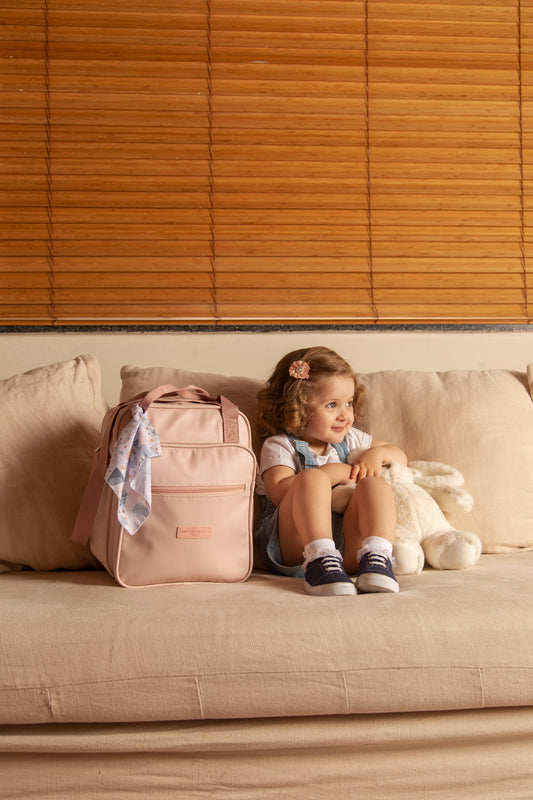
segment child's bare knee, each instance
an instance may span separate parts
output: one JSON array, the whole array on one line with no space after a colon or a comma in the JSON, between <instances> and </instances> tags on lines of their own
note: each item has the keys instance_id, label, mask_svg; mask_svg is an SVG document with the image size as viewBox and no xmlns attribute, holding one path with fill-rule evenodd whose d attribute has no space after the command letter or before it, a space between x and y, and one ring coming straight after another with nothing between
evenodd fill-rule
<instances>
[{"instance_id":1,"label":"child's bare knee","mask_svg":"<svg viewBox=\"0 0 533 800\"><path fill-rule=\"evenodd\" d=\"M297 477L301 480L312 483L319 482L329 482L329 478L322 470L318 469L304 469Z\"/></svg>"},{"instance_id":2,"label":"child's bare knee","mask_svg":"<svg viewBox=\"0 0 533 800\"><path fill-rule=\"evenodd\" d=\"M358 481L357 487L360 493L367 492L378 492L382 494L392 494L392 489L389 483L380 476L367 476Z\"/></svg>"},{"instance_id":3,"label":"child's bare knee","mask_svg":"<svg viewBox=\"0 0 533 800\"><path fill-rule=\"evenodd\" d=\"M331 488L331 484L329 478L322 470L310 468L312 469L306 469L296 475L296 479L298 482L299 486L307 488L316 488L324 486Z\"/></svg>"}]
</instances>

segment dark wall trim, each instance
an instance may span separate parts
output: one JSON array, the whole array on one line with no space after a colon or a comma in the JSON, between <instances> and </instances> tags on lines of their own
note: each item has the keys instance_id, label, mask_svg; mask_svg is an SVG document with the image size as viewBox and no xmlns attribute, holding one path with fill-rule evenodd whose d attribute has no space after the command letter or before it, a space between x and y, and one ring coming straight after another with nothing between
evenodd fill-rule
<instances>
[{"instance_id":1,"label":"dark wall trim","mask_svg":"<svg viewBox=\"0 0 533 800\"><path fill-rule=\"evenodd\" d=\"M461 325L441 324L404 324L330 325L222 325L155 325L145 326L141 325L85 326L68 325L56 326L0 326L0 333L62 333L159 333L163 332L176 333L192 332L196 333L231 332L256 333L267 332L295 332L299 331L316 332L337 332L341 331L366 332L374 331L437 332L445 331L454 332L476 332L533 331L533 326L525 324L510 325L506 324L497 325L491 324L482 325L468 324Z\"/></svg>"}]
</instances>

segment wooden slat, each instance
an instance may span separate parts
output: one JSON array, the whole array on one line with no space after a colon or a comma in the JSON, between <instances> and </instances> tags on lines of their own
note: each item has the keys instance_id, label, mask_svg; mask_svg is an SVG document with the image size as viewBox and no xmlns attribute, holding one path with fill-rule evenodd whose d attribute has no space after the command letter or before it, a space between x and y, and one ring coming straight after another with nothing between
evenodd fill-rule
<instances>
[{"instance_id":1,"label":"wooden slat","mask_svg":"<svg viewBox=\"0 0 533 800\"><path fill-rule=\"evenodd\" d=\"M337 256L333 258L313 256L305 257L294 256L290 257L277 257L258 256L253 258L225 257L217 255L216 264L217 276L227 273L248 273L252 274L273 273L307 274L313 272L343 274L355 272L368 274L368 259L364 257L347 256L347 257Z\"/></svg>"},{"instance_id":2,"label":"wooden slat","mask_svg":"<svg viewBox=\"0 0 533 800\"><path fill-rule=\"evenodd\" d=\"M401 178L372 178L372 192L373 202L388 202L380 198L390 195L402 195L404 191L421 195L432 195L435 200L445 197L473 198L491 196L498 198L520 198L520 182L519 177L491 182L480 179L440 178L432 178L429 174L413 180L409 177L408 182Z\"/></svg>"},{"instance_id":3,"label":"wooden slat","mask_svg":"<svg viewBox=\"0 0 533 800\"><path fill-rule=\"evenodd\" d=\"M319 227L315 225L306 225L302 223L293 226L286 224L275 226L270 224L262 225L257 224L245 226L241 224L227 225L216 221L216 236L222 251L226 242L236 243L240 238L253 243L264 242L270 245L283 241L303 241L320 243L337 241L354 242L365 240L368 230L368 225L331 225L327 226L323 224Z\"/></svg>"},{"instance_id":4,"label":"wooden slat","mask_svg":"<svg viewBox=\"0 0 533 800\"><path fill-rule=\"evenodd\" d=\"M138 35L125 43L107 42L90 43L86 44L83 37L75 38L71 41L55 40L50 43L49 52L54 61L74 61L79 58L83 61L117 62L122 61L126 68L131 61L137 64L147 61L177 64L195 62L204 66L206 58L206 45L204 41L201 47L197 45L195 35L191 33L181 41L167 44L159 44L164 40L160 35L155 37L155 44L144 45L143 31L139 31ZM43 48L36 43L32 48L24 48L2 47L0 42L0 57L9 57L10 52L23 57L39 57L43 55Z\"/></svg>"},{"instance_id":5,"label":"wooden slat","mask_svg":"<svg viewBox=\"0 0 533 800\"><path fill-rule=\"evenodd\" d=\"M298 226L312 226L316 230L323 226L334 229L336 226L349 228L367 226L368 222L366 209L292 209L266 208L262 209L240 208L217 208L216 217L218 231L222 225L241 225L244 231L247 225L251 230L255 230L255 226L273 226L277 228L288 227L299 230Z\"/></svg>"},{"instance_id":6,"label":"wooden slat","mask_svg":"<svg viewBox=\"0 0 533 800\"><path fill-rule=\"evenodd\" d=\"M358 240L325 242L316 240L307 242L302 240L296 240L276 242L262 241L255 242L243 240L217 243L216 252L217 257L268 257L277 256L281 258L301 257L347 258L356 253L361 257L368 257L370 253L369 242L365 239Z\"/></svg>"},{"instance_id":7,"label":"wooden slat","mask_svg":"<svg viewBox=\"0 0 533 800\"><path fill-rule=\"evenodd\" d=\"M198 219L197 213L203 215L204 211L210 207L208 180L202 190L190 186L190 181L187 185L188 190L178 191L177 180L170 187L168 178L162 180L150 179L150 185L139 186L136 191L128 191L128 181L113 176L113 180L108 182L109 187L104 195L98 188L97 181L92 181L89 187L78 186L78 191L59 188L60 181L54 179L54 200L57 204L58 209L73 207L91 209L99 209L103 215L110 208L121 208L126 214L128 209L173 209L177 220L181 219L181 211L186 211L192 215L194 219ZM88 185L87 179L84 175L80 183ZM0 192L0 205L2 205L2 196ZM166 192L164 184L168 184Z\"/></svg>"},{"instance_id":8,"label":"wooden slat","mask_svg":"<svg viewBox=\"0 0 533 800\"><path fill-rule=\"evenodd\" d=\"M169 83L176 86L193 79L207 79L209 71L206 56L206 42L202 39L200 49L190 50L191 60L179 58L179 71L176 70L176 61L160 59L150 61L136 56L137 48L128 50L129 58L116 60L111 57L104 59L78 58L56 57L49 63L49 71L58 90L66 88L77 91L83 85L102 86L106 85L117 86L132 86L142 81L144 86L154 91L162 91ZM83 82L78 84L77 77Z\"/></svg>"},{"instance_id":9,"label":"wooden slat","mask_svg":"<svg viewBox=\"0 0 533 800\"><path fill-rule=\"evenodd\" d=\"M268 83L274 92L283 92L291 83L300 85L307 93L314 93L316 85L322 85L331 93L332 85L336 92L345 92L348 87L357 87L365 84L366 65L361 46L357 64L331 63L322 63L318 65L310 63L303 63L298 65L283 63L273 63L269 61L245 62L216 62L212 64L213 85L217 89L236 80L247 83L254 83L264 87Z\"/></svg>"},{"instance_id":10,"label":"wooden slat","mask_svg":"<svg viewBox=\"0 0 533 800\"><path fill-rule=\"evenodd\" d=\"M186 205L198 196L202 204L209 203L209 176L169 176L165 174L157 175L137 175L134 170L130 175L103 175L81 174L73 176L69 173L53 175L54 191L54 198L61 198L60 192L120 192L129 193L133 200L138 193L146 192L151 193L178 192ZM35 179L36 189L41 187ZM17 176L12 176L14 183ZM180 203L178 198L175 203Z\"/></svg>"},{"instance_id":11,"label":"wooden slat","mask_svg":"<svg viewBox=\"0 0 533 800\"><path fill-rule=\"evenodd\" d=\"M528 142L528 134L523 132L521 138L518 130L507 131L495 130L482 130L477 127L469 130L466 124L463 130L450 129L449 120L446 127L442 126L440 131L433 131L421 130L417 132L417 143L420 148L437 147L443 151L447 149L453 150L461 148L467 151L478 151L482 153L486 150L498 152L510 150L520 151L521 143L525 146ZM372 130L372 144L373 148L409 147L412 140L412 133L408 130Z\"/></svg>"},{"instance_id":12,"label":"wooden slat","mask_svg":"<svg viewBox=\"0 0 533 800\"><path fill-rule=\"evenodd\" d=\"M430 211L421 209L396 211L387 209L385 210L372 210L372 225L390 229L401 227L407 230L423 230L425 225L429 231L434 231L440 229L464 227L473 230L484 229L503 229L520 226L521 222L520 208L514 212L493 210L489 215L486 210L464 210L460 209L450 210L439 209Z\"/></svg>"},{"instance_id":13,"label":"wooden slat","mask_svg":"<svg viewBox=\"0 0 533 800\"><path fill-rule=\"evenodd\" d=\"M318 290L321 301L327 302L334 296L338 297L338 289L325 289L323 275L316 272L307 274L257 271L252 273L227 273L217 274L217 291L225 290L233 289L232 296L236 297L245 294L253 305L258 304L276 296L280 302L285 302L282 297L284 290L292 290L292 300L294 304L294 291L298 291L298 297L304 297L313 290ZM343 273L342 278L343 291L349 291L351 296L353 290L364 290L367 294L371 288L371 280L367 272L363 273Z\"/></svg>"},{"instance_id":14,"label":"wooden slat","mask_svg":"<svg viewBox=\"0 0 533 800\"><path fill-rule=\"evenodd\" d=\"M366 182L361 174L361 179L353 178L324 178L288 177L284 180L280 177L272 177L264 176L235 178L223 177L215 180L215 193L230 194L236 197L246 193L283 195L323 193L326 205L329 195L346 194L357 195L359 190L366 186Z\"/></svg>"},{"instance_id":15,"label":"wooden slat","mask_svg":"<svg viewBox=\"0 0 533 800\"><path fill-rule=\"evenodd\" d=\"M380 166L384 164L403 164L410 168L414 165L426 165L430 163L437 164L444 169L446 164L456 164L466 172L466 164L469 169L475 169L474 165L491 165L492 169L505 169L514 164L519 168L521 161L521 153L519 147L513 148L502 147L498 149L494 149L486 147L480 148L429 146L420 145L416 147L413 142L412 146L384 147L370 147L370 156L372 163ZM519 169L514 173L519 176Z\"/></svg>"},{"instance_id":16,"label":"wooden slat","mask_svg":"<svg viewBox=\"0 0 533 800\"><path fill-rule=\"evenodd\" d=\"M88 207L71 205L63 207L58 206L54 208L54 224L65 224L71 227L77 224L89 225L89 231L103 231L102 225L111 226L117 230L123 225L149 226L155 230L158 225L171 225L181 231L188 230L192 233L197 225L201 225L204 232L206 226L211 226L210 211L205 208L162 208L156 204L149 206L145 199L141 208L120 207L118 208Z\"/></svg>"},{"instance_id":17,"label":"wooden slat","mask_svg":"<svg viewBox=\"0 0 533 800\"><path fill-rule=\"evenodd\" d=\"M112 109L119 120L130 111L139 112L163 112L168 111L179 114L188 112L198 115L207 114L207 99L205 94L197 91L189 94L181 93L173 93L169 94L142 92L136 93L92 92L62 92L52 89L50 101L53 109L58 112L62 109L73 111L80 109L87 113ZM27 99L28 106L32 104L32 98Z\"/></svg>"},{"instance_id":18,"label":"wooden slat","mask_svg":"<svg viewBox=\"0 0 533 800\"><path fill-rule=\"evenodd\" d=\"M426 297L428 303L434 291L441 301L443 298L443 290L447 290L452 298L463 292L463 298L470 297L479 302L481 298L490 299L490 293L497 289L501 294L521 295L524 289L521 270L513 275L506 273L493 273L485 274L481 272L475 273L409 273L402 275L398 273L384 273L374 274L374 286L376 299L392 300L392 293L385 290L400 290L398 296L399 301L407 295L414 300L416 296L415 291L411 287L416 282L416 292Z\"/></svg>"},{"instance_id":19,"label":"wooden slat","mask_svg":"<svg viewBox=\"0 0 533 800\"><path fill-rule=\"evenodd\" d=\"M211 266L209 257L157 257L145 258L141 256L135 256L117 257L111 256L106 258L105 265L107 271L113 274L122 273L142 273L146 276L161 273L211 273ZM43 257L40 261L26 257L2 257L0 261L0 274L4 276L11 272L16 274L20 286L31 286L33 282L33 274L36 266L43 270L47 269L47 259ZM97 256L75 257L69 256L54 258L54 274L67 273L73 273L95 274L102 268L102 260Z\"/></svg>"},{"instance_id":20,"label":"wooden slat","mask_svg":"<svg viewBox=\"0 0 533 800\"><path fill-rule=\"evenodd\" d=\"M373 227L373 241L377 244L384 241L407 242L416 247L416 242L431 242L435 243L452 242L456 243L469 242L479 242L496 241L500 243L505 242L520 242L520 224L513 227L499 227L466 225L425 227L415 225L377 226Z\"/></svg>"},{"instance_id":21,"label":"wooden slat","mask_svg":"<svg viewBox=\"0 0 533 800\"><path fill-rule=\"evenodd\" d=\"M521 258L489 257L462 257L458 256L451 258L446 255L440 257L425 258L421 257L374 257L373 262L373 274L378 280L381 273L392 275L398 273L407 283L410 279L408 273L426 274L430 273L439 275L446 274L453 276L460 274L476 274L480 280L491 279L491 275L495 273L501 276L506 276L513 273L523 275L523 266Z\"/></svg>"},{"instance_id":22,"label":"wooden slat","mask_svg":"<svg viewBox=\"0 0 533 800\"><path fill-rule=\"evenodd\" d=\"M150 298L146 293L159 292L164 292L165 298L169 301L175 298L181 302L186 302L180 298L194 296L189 290L197 290L210 289L212 285L210 272L190 271L188 273L156 272L138 272L129 274L109 272L86 272L82 274L69 272L55 273L55 280L56 297L58 301L70 294L69 290L75 291L74 301L83 298L80 288L80 276L83 282L83 290L90 299L94 294L94 289L98 290L98 302L106 302L106 298L112 297L108 289L119 290L126 303L142 297L140 292L145 291L145 298L150 303Z\"/></svg>"},{"instance_id":23,"label":"wooden slat","mask_svg":"<svg viewBox=\"0 0 533 800\"><path fill-rule=\"evenodd\" d=\"M455 211L460 210L477 212L498 211L514 211L520 213L522 205L521 200L517 193L501 194L474 192L442 194L431 194L421 191L417 194L409 194L406 186L406 193L394 193L388 192L372 198L373 213L384 211L391 213L404 210L408 212L425 211Z\"/></svg>"},{"instance_id":24,"label":"wooden slat","mask_svg":"<svg viewBox=\"0 0 533 800\"><path fill-rule=\"evenodd\" d=\"M504 102L518 102L518 85L514 85L506 87L499 85L464 85L446 84L442 82L432 83L423 81L419 83L413 83L409 84L397 83L392 90L391 85L378 83L372 85L372 102L381 101L384 107L386 100L403 101L415 103L419 100L434 100L443 101L459 99L463 101Z\"/></svg>"},{"instance_id":25,"label":"wooden slat","mask_svg":"<svg viewBox=\"0 0 533 800\"><path fill-rule=\"evenodd\" d=\"M232 64L253 61L257 61L277 65L289 64L295 67L300 65L315 66L331 66L364 67L365 63L364 52L364 36L347 38L345 48L341 50L331 47L327 48L323 47L324 41L320 35L316 35L312 41L307 40L307 47L291 48L279 46L275 48L250 44L235 46L231 50L229 43L219 47L213 45L212 54L214 64ZM258 42L264 41L264 35L256 37ZM286 37L280 37L281 41Z\"/></svg>"},{"instance_id":26,"label":"wooden slat","mask_svg":"<svg viewBox=\"0 0 533 800\"><path fill-rule=\"evenodd\" d=\"M443 20L450 20L459 23L472 21L495 24L507 23L512 24L515 20L515 4L498 2L493 4L481 3L425 3L411 2L398 3L390 2L372 2L371 14L383 19L410 20L422 19L436 21L440 27Z\"/></svg>"},{"instance_id":27,"label":"wooden slat","mask_svg":"<svg viewBox=\"0 0 533 800\"><path fill-rule=\"evenodd\" d=\"M418 242L404 241L390 241L374 242L372 250L374 258L442 258L444 254L448 259L465 258L495 258L502 259L509 258L521 260L522 256L522 248L519 240L513 241L495 241L491 240L483 241L422 241Z\"/></svg>"},{"instance_id":28,"label":"wooden slat","mask_svg":"<svg viewBox=\"0 0 533 800\"><path fill-rule=\"evenodd\" d=\"M108 319L111 324L129 320L149 324L154 321L162 322L169 320L185 321L199 319L209 323L213 321L214 315L214 304L210 302L210 297L207 293L200 297L196 291L188 296L183 296L182 301L156 302L147 301L146 297L139 297L136 302L118 303L116 290L108 302L100 302L92 296L88 303L76 302L77 298L76 294L72 294L72 299L65 299L54 304L54 312L57 320L65 324L72 324L79 320L91 324L99 324L101 319Z\"/></svg>"},{"instance_id":29,"label":"wooden slat","mask_svg":"<svg viewBox=\"0 0 533 800\"><path fill-rule=\"evenodd\" d=\"M147 175L151 177L160 175L168 177L174 176L178 177L189 176L193 178L209 175L209 155L207 151L204 159L198 158L194 160L185 158L177 158L164 160L155 158L150 159L136 158L116 158L84 159L82 153L79 159L71 159L58 157L53 159L53 171L54 177L64 175L71 177L78 175L109 175L115 177L131 175L135 176ZM13 168L17 172L17 162L12 160ZM39 163L34 171L38 171Z\"/></svg>"},{"instance_id":30,"label":"wooden slat","mask_svg":"<svg viewBox=\"0 0 533 800\"><path fill-rule=\"evenodd\" d=\"M120 291L120 303L124 305L125 310L137 303L140 314L144 307L148 310L160 306L164 303L169 308L173 305L195 305L199 307L208 305L211 300L211 291L209 286L203 287L195 286L180 288L171 288L164 286L158 300L147 296L147 288L133 288L121 286ZM64 304L80 305L84 303L97 306L117 305L117 287L108 287L97 289L97 295L95 299L95 287L87 288L77 286L72 288L56 288L54 292L55 303L59 305Z\"/></svg>"},{"instance_id":31,"label":"wooden slat","mask_svg":"<svg viewBox=\"0 0 533 800\"><path fill-rule=\"evenodd\" d=\"M398 305L380 304L378 308L379 318L382 323L400 323L406 321L433 324L460 324L467 322L474 324L514 324L523 323L526 319L526 312L523 304L519 303L507 304L495 302L484 304L475 305L467 301L463 303L440 303L436 301L429 304L403 303Z\"/></svg>"},{"instance_id":32,"label":"wooden slat","mask_svg":"<svg viewBox=\"0 0 533 800\"><path fill-rule=\"evenodd\" d=\"M408 68L413 66L413 51L417 54L416 64L420 67L438 70L456 68L459 62L465 69L486 70L513 70L518 79L518 74L520 62L517 48L507 48L496 51L491 47L488 51L480 44L471 51L463 50L459 53L446 50L446 43L440 42L440 47L433 47L436 43L432 41L428 43L427 49L421 50L421 42L404 40L397 42L392 39L385 40L373 39L371 45L368 56L369 67Z\"/></svg>"},{"instance_id":33,"label":"wooden slat","mask_svg":"<svg viewBox=\"0 0 533 800\"><path fill-rule=\"evenodd\" d=\"M235 17L239 15L245 14L252 24L255 17L268 15L278 17L291 17L296 18L300 15L317 18L323 17L334 18L342 18L358 16L364 19L364 0L330 0L326 3L321 0L269 0L268 6L260 0L216 0L216 12L222 17L223 15Z\"/></svg>"},{"instance_id":34,"label":"wooden slat","mask_svg":"<svg viewBox=\"0 0 533 800\"><path fill-rule=\"evenodd\" d=\"M414 133L423 132L443 132L443 121L440 115L429 115L429 108L418 108L411 111L405 105L402 113L380 114L376 126L379 133L387 131L394 131ZM516 113L505 116L482 115L474 116L465 106L463 115L449 115L446 120L445 133L451 132L458 133L463 131L470 132L476 131L509 134L516 134L519 115L519 108L515 109ZM449 107L453 109L453 104Z\"/></svg>"},{"instance_id":35,"label":"wooden slat","mask_svg":"<svg viewBox=\"0 0 533 800\"><path fill-rule=\"evenodd\" d=\"M421 65L418 57L415 63L411 57L411 64L407 66L398 65L394 66L383 66L376 64L371 66L372 91L376 92L380 87L395 85L417 87L421 90L425 91L427 87L444 85L456 87L456 91L473 90L477 87L483 92L487 88L498 87L505 98L505 88L512 90L515 97L518 91L517 81L518 77L518 62L506 68L501 65L499 69L491 68L467 68L457 65L445 67L440 67Z\"/></svg>"},{"instance_id":36,"label":"wooden slat","mask_svg":"<svg viewBox=\"0 0 533 800\"><path fill-rule=\"evenodd\" d=\"M73 28L77 30L89 30L92 36L99 35L103 28L107 31L116 29L115 36L122 39L131 30L164 30L166 35L170 31L206 30L207 24L207 18L205 12L205 6L198 9L196 13L188 13L182 8L181 12L172 12L174 7L168 4L164 10L160 8L155 14L152 9L145 5L144 10L119 10L115 7L104 9L96 9L92 5L83 9L77 10L56 7L52 4L49 13L49 23L52 31L62 34L64 28Z\"/></svg>"},{"instance_id":37,"label":"wooden slat","mask_svg":"<svg viewBox=\"0 0 533 800\"><path fill-rule=\"evenodd\" d=\"M281 291L277 294L270 291L263 297L256 298L255 305L251 295L246 293L236 294L221 291L218 301L218 307L221 314L251 320L256 318L291 319L300 321L310 318L320 318L324 321L331 319L352 319L355 313L368 319L372 318L371 302L369 292L363 292L356 297L343 298L349 302L342 302L338 296L329 296L328 303L321 292L311 293L307 291L298 296L297 303L293 297L287 297L287 291ZM258 293L254 290L254 296Z\"/></svg>"},{"instance_id":38,"label":"wooden slat","mask_svg":"<svg viewBox=\"0 0 533 800\"><path fill-rule=\"evenodd\" d=\"M185 240L181 241L173 240L168 241L163 239L137 240L83 240L74 239L62 240L58 239L54 244L54 258L88 257L100 257L103 261L111 257L142 257L149 259L156 257L210 257L211 249L209 242L204 240ZM17 254L23 254L22 246ZM42 247L39 253L44 251Z\"/></svg>"},{"instance_id":39,"label":"wooden slat","mask_svg":"<svg viewBox=\"0 0 533 800\"><path fill-rule=\"evenodd\" d=\"M336 184L333 193L321 194L319 190L325 188L317 185L315 192L307 186L299 186L298 191L285 194L280 199L280 193L275 191L259 193L245 192L236 193L231 191L225 192L217 191L215 199L217 209L226 208L251 208L268 209L272 208L293 209L366 209L366 181L353 182L352 191L346 191L341 194Z\"/></svg>"}]
</instances>

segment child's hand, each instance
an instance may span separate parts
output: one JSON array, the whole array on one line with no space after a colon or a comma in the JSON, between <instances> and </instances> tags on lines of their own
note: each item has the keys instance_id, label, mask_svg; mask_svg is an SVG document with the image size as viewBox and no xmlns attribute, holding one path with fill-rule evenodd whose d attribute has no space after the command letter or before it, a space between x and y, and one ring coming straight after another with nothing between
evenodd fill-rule
<instances>
[{"instance_id":1,"label":"child's hand","mask_svg":"<svg viewBox=\"0 0 533 800\"><path fill-rule=\"evenodd\" d=\"M352 466L351 479L357 482L366 477L375 477L379 476L383 465L388 464L392 461L398 461L405 464L407 463L407 457L401 449L394 445L388 442L376 442L373 446L359 455Z\"/></svg>"},{"instance_id":2,"label":"child's hand","mask_svg":"<svg viewBox=\"0 0 533 800\"><path fill-rule=\"evenodd\" d=\"M381 453L379 447L372 447L359 456L356 462L352 465L352 469L350 475L350 479L357 482L366 477L374 477L379 476L384 461Z\"/></svg>"}]
</instances>

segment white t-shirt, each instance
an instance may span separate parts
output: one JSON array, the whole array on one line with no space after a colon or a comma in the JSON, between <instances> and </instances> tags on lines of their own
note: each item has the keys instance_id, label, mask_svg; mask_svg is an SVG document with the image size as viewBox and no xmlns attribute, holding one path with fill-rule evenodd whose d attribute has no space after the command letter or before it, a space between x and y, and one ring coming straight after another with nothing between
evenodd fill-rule
<instances>
[{"instance_id":1,"label":"white t-shirt","mask_svg":"<svg viewBox=\"0 0 533 800\"><path fill-rule=\"evenodd\" d=\"M261 450L259 468L259 475L256 482L256 491L258 495L266 495L262 474L273 466L288 466L297 473L303 470L298 454L286 434L281 434L266 438ZM371 446L372 436L356 428L351 428L344 439L349 451L356 449L367 450ZM341 460L334 446L330 443L324 456L317 455L318 467L328 463L340 463Z\"/></svg>"}]
</instances>

